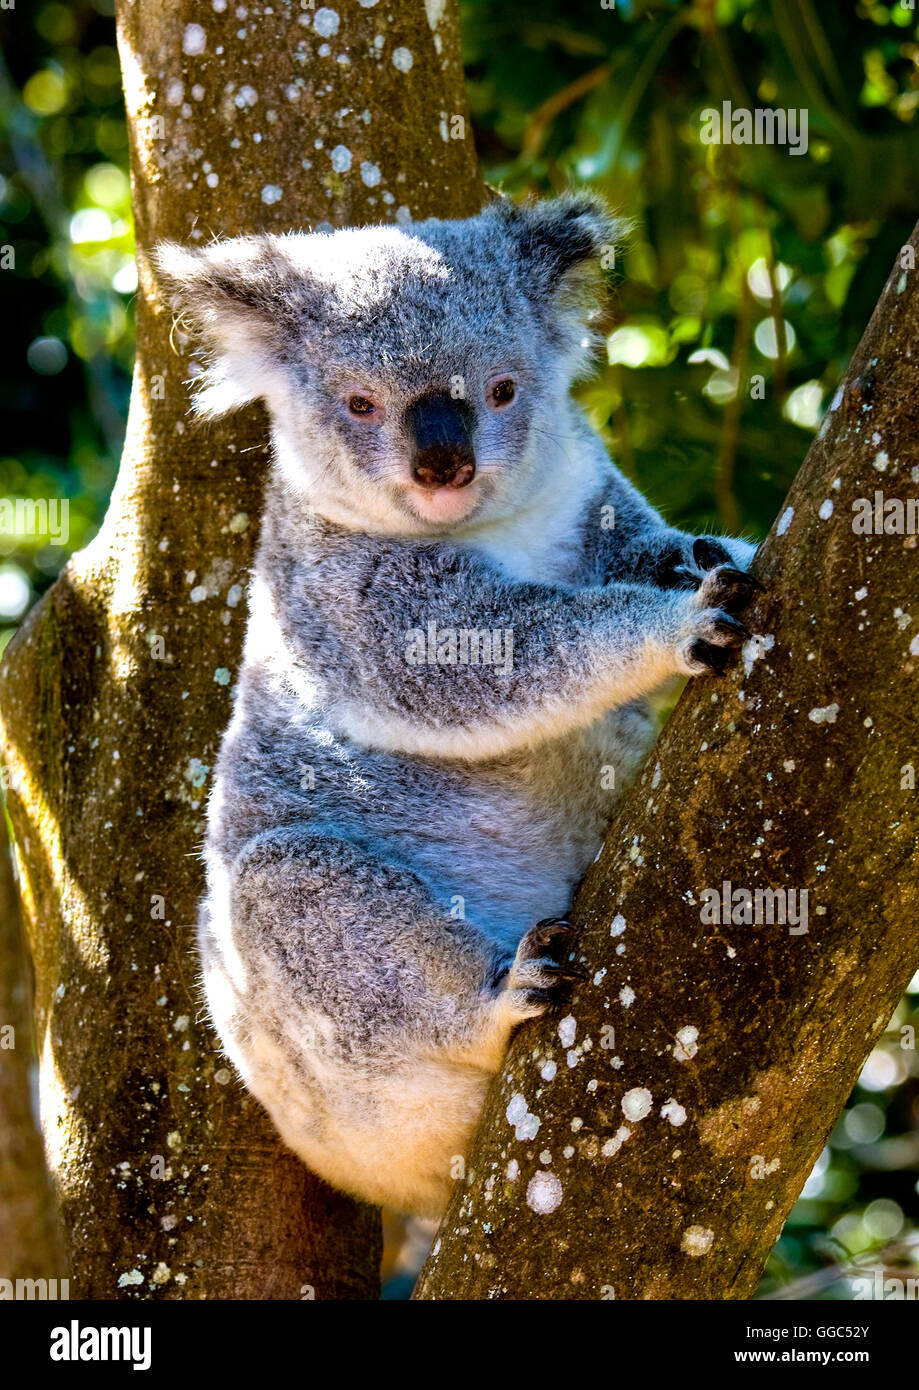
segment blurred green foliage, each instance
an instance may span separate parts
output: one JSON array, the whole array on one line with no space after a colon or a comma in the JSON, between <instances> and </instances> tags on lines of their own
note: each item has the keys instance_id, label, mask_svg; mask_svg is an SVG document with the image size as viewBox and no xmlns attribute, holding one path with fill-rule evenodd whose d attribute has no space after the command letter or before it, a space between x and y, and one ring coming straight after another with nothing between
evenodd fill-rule
<instances>
[{"instance_id":1,"label":"blurred green foliage","mask_svg":"<svg viewBox=\"0 0 919 1390\"><path fill-rule=\"evenodd\" d=\"M595 0L503 0L467 0L463 7L472 106L487 176L511 193L543 193L587 182L636 223L618 264L620 329L611 339L608 364L584 395L596 423L606 428L619 462L667 514L695 528L712 522L762 535L771 523L894 261L919 214L919 47L915 12L901 6L814 4L812 0L698 0L694 4L623 0L607 9ZM808 110L808 153L796 156L781 146L703 145L700 112L726 100L736 107Z\"/></svg>"},{"instance_id":2,"label":"blurred green foliage","mask_svg":"<svg viewBox=\"0 0 919 1390\"><path fill-rule=\"evenodd\" d=\"M566 0L461 0L475 139L489 180L517 196L589 184L622 210L634 226L615 263L616 298L604 362L582 397L622 467L673 521L698 530L725 528L761 537L771 523L919 209L919 30L913 5L805 0ZM48 532L0 534L0 624L12 625L98 525L115 476L129 394L135 285L125 131L111 0L73 0L2 12L5 57L0 66L0 260L8 355L1 386L0 496L70 500L70 542L57 547ZM887 1247L887 1263L916 1261L919 1152L919 976L870 1061L771 1259L762 1292L838 1298L851 1292L832 1272L841 1260ZM706 145L700 140L701 112L726 100L743 110L766 106L808 112L808 148L800 156L779 145Z\"/></svg>"},{"instance_id":3,"label":"blurred green foliage","mask_svg":"<svg viewBox=\"0 0 919 1390\"><path fill-rule=\"evenodd\" d=\"M54 577L69 553L84 544L97 528L112 487L124 432L133 356L132 296L136 285L123 102L111 0L79 1L3 11L3 57L0 61L0 247L8 248L1 279L8 367L0 379L0 409L4 424L0 448L0 497L67 500L68 542L56 545L54 527L29 524L0 531L0 622L4 641L15 621Z\"/></svg>"}]
</instances>

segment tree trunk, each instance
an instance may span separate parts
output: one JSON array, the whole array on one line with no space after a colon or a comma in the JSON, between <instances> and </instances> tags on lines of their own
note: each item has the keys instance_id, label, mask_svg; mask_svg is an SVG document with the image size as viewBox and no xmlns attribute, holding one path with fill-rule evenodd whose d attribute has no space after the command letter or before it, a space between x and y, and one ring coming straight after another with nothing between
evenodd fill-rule
<instances>
[{"instance_id":1,"label":"tree trunk","mask_svg":"<svg viewBox=\"0 0 919 1390\"><path fill-rule=\"evenodd\" d=\"M245 621L244 591L258 527L267 438L265 414L253 409L213 427L194 426L186 416L193 351L157 288L150 255L155 242L432 215L465 215L479 209L481 192L471 140L463 139L464 96L454 6L349 6L346 13L285 2L244 15L232 2L202 6L187 0L119 0L118 33L129 120L140 287L137 311L137 362L124 457L108 514L98 538L72 561L6 652L0 689L10 796L35 973L44 1126L74 1260L75 1297L257 1298L372 1297L378 1290L378 1213L329 1190L282 1149L267 1119L232 1076L201 1013L193 929L203 881L199 861L209 775L226 722Z\"/></svg>"},{"instance_id":2,"label":"tree trunk","mask_svg":"<svg viewBox=\"0 0 919 1390\"><path fill-rule=\"evenodd\" d=\"M919 963L919 899L914 862L919 831L919 806L912 767L919 682L919 587L915 534L855 534L855 500L915 498L919 476L919 296L917 231L896 265L836 399L754 567L767 586L746 619L757 634L724 680L694 679L612 826L604 852L579 891L574 917L586 979L565 1008L520 1030L488 1103L463 1186L459 1186L418 1287L419 1298L722 1299L751 1297L773 1244L870 1051ZM769 923L767 902L759 903L759 924L743 924L743 903L714 911L737 889L796 889L795 921Z\"/></svg>"},{"instance_id":3,"label":"tree trunk","mask_svg":"<svg viewBox=\"0 0 919 1390\"><path fill-rule=\"evenodd\" d=\"M4 817L0 814L0 1280L37 1279L65 1280L69 1274L54 1195L44 1156L40 1132L32 1102L36 1065L31 1019L31 991L24 951L20 911Z\"/></svg>"}]
</instances>

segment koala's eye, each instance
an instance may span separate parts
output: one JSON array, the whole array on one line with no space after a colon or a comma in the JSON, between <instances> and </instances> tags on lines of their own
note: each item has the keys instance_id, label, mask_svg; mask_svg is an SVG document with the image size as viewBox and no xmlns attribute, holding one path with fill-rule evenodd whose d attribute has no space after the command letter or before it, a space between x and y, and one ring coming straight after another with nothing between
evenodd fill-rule
<instances>
[{"instance_id":1,"label":"koala's eye","mask_svg":"<svg viewBox=\"0 0 919 1390\"><path fill-rule=\"evenodd\" d=\"M355 416L362 417L371 416L376 412L376 407L372 401L365 396L357 395L351 395L348 401L348 408L350 413Z\"/></svg>"},{"instance_id":2,"label":"koala's eye","mask_svg":"<svg viewBox=\"0 0 919 1390\"><path fill-rule=\"evenodd\" d=\"M493 383L488 395L489 404L497 408L508 406L516 397L516 386L512 378L504 377L497 380Z\"/></svg>"}]
</instances>

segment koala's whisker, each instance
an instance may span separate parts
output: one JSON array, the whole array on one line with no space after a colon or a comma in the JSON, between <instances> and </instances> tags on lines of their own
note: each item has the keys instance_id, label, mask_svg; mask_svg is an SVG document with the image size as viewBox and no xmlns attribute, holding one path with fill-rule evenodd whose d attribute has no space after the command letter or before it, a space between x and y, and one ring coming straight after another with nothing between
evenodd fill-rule
<instances>
[{"instance_id":1,"label":"koala's whisker","mask_svg":"<svg viewBox=\"0 0 919 1390\"><path fill-rule=\"evenodd\" d=\"M575 434L565 435L558 434L534 423L530 427L534 432L546 435L559 443L576 444L580 442L578 435Z\"/></svg>"},{"instance_id":2,"label":"koala's whisker","mask_svg":"<svg viewBox=\"0 0 919 1390\"><path fill-rule=\"evenodd\" d=\"M367 477L375 481L385 481L393 479L401 479L405 481L409 481L407 464L401 460L390 464L370 466L366 471Z\"/></svg>"},{"instance_id":3,"label":"koala's whisker","mask_svg":"<svg viewBox=\"0 0 919 1390\"><path fill-rule=\"evenodd\" d=\"M550 439L557 445L564 456L567 463L571 463L571 455L569 449L564 446L578 443L577 436L558 436L548 430L534 425L531 427L534 433L540 434Z\"/></svg>"},{"instance_id":4,"label":"koala's whisker","mask_svg":"<svg viewBox=\"0 0 919 1390\"><path fill-rule=\"evenodd\" d=\"M536 432L545 434L560 443L577 444L580 438L575 434L567 435L560 435L548 430L544 427L538 426L534 424L530 427Z\"/></svg>"}]
</instances>

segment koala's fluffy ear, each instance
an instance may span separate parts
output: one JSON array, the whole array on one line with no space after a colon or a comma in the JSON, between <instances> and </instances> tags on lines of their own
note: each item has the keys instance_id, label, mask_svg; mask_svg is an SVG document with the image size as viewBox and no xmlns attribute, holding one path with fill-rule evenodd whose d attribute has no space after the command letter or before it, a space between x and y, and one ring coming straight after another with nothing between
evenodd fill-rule
<instances>
[{"instance_id":1,"label":"koala's fluffy ear","mask_svg":"<svg viewBox=\"0 0 919 1390\"><path fill-rule=\"evenodd\" d=\"M622 240L626 227L622 220L612 215L599 198L586 194L570 194L547 201L521 205L502 203L499 209L516 239L521 257L537 283L540 293L549 293L554 287L561 287L570 273L608 255L610 265L616 247Z\"/></svg>"},{"instance_id":2,"label":"koala's fluffy ear","mask_svg":"<svg viewBox=\"0 0 919 1390\"><path fill-rule=\"evenodd\" d=\"M599 198L586 194L569 194L547 201L516 205L507 200L493 206L494 214L502 218L513 239L522 274L522 287L544 316L550 328L558 331L573 344L576 356L591 344L585 329L603 295L603 281L599 271L613 267L617 247L622 243L629 225L612 214Z\"/></svg>"},{"instance_id":3,"label":"koala's fluffy ear","mask_svg":"<svg viewBox=\"0 0 919 1390\"><path fill-rule=\"evenodd\" d=\"M155 259L164 283L174 291L173 307L179 310L180 322L189 326L205 348L206 363L195 398L195 410L200 415L214 417L240 407L266 394L272 380L280 375L286 336L295 325L297 297L296 271L276 238L268 235L235 238L198 248L165 242L158 246Z\"/></svg>"}]
</instances>

